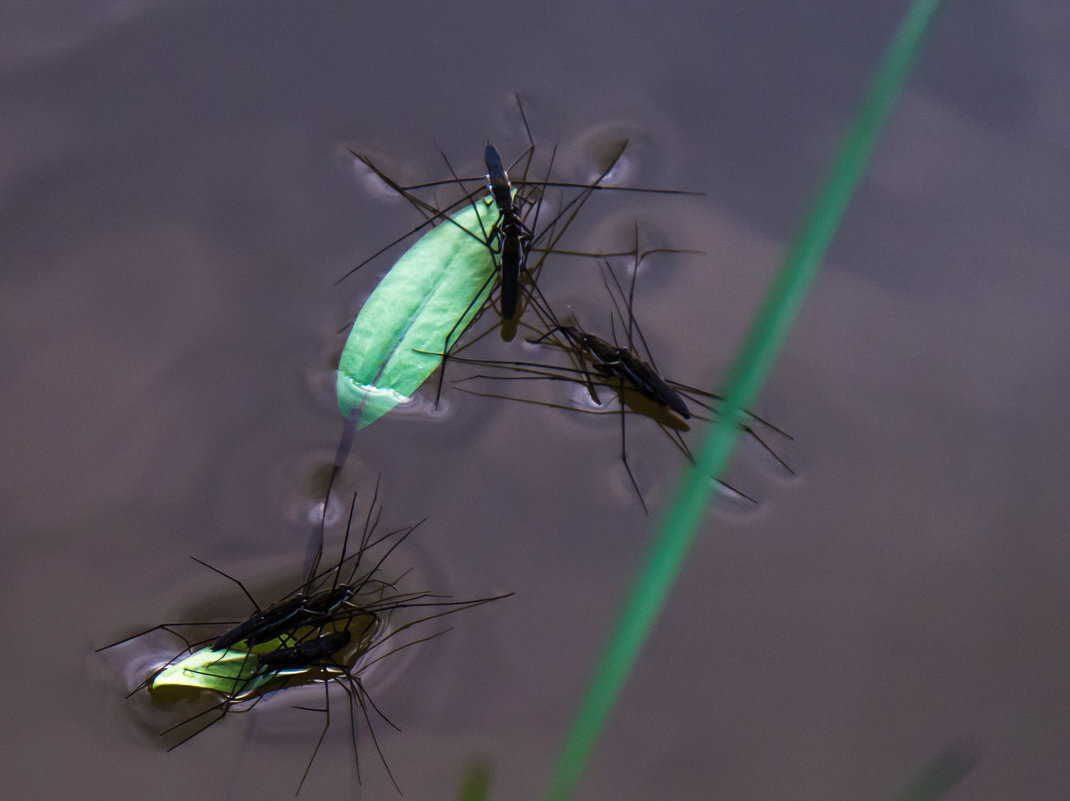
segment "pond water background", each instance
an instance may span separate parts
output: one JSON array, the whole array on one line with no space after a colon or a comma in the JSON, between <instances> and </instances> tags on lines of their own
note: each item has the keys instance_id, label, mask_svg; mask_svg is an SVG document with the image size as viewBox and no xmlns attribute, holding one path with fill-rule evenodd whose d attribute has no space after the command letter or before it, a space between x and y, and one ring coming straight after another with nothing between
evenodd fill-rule
<instances>
[{"instance_id":1,"label":"pond water background","mask_svg":"<svg viewBox=\"0 0 1070 801\"><path fill-rule=\"evenodd\" d=\"M302 4L111 2L88 7L60 1L4 11L0 37L0 389L5 745L0 763L11 798L290 798L320 726L285 701L227 721L169 754L138 724L123 655L95 655L92 649L154 622L247 611L231 587L187 557L196 555L264 590L298 574L308 543L315 470L333 455L342 427L329 392L343 327L389 263L383 260L335 288L335 278L416 220L408 207L370 190L345 150L359 145L407 180L444 175L436 144L464 171L476 170L484 139L513 154L526 144L511 96L520 91L539 144L560 143L562 172L583 178L595 142L631 135L628 182L706 191L702 199L594 198L575 225L576 247L619 239L637 217L653 238L708 255L662 259L641 276L639 315L664 372L700 386L715 386L806 208L905 5L751 3L736 9L680 3ZM880 799L949 743L971 742L982 762L950 798L1070 797L1070 673L1067 425L1070 162L1068 11L1063 4L982 2L945 8L759 405L796 438L783 452L801 475L788 479L752 445L743 448L732 473L761 506L712 511L611 719L578 795L583 799ZM653 515L643 517L618 460L616 422L452 394L450 413L434 419L394 414L358 434L340 496L382 477L386 520L399 525L430 518L396 558L415 565L429 587L463 596L515 591L515 598L456 617L455 631L369 679L369 690L404 733L380 727L384 751L409 800L450 798L473 760L494 764L494 798L538 799L612 621L672 492L681 460L658 432L636 422L628 445ZM395 797L371 749L361 749L364 785L358 790L340 715L303 790L306 797ZM543 281L563 303L605 314L589 265L551 262Z\"/></svg>"}]
</instances>

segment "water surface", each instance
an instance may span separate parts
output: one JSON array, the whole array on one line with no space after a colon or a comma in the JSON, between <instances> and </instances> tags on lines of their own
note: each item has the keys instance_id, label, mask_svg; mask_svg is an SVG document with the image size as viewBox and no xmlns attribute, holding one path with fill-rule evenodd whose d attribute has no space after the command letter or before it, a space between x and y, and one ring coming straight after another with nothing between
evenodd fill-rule
<instances>
[{"instance_id":1,"label":"water surface","mask_svg":"<svg viewBox=\"0 0 1070 801\"><path fill-rule=\"evenodd\" d=\"M664 259L644 275L638 315L666 374L714 388L901 13L899 3L807 9L772 1L731 9L603 4L328 5L269 10L246 2L219 8L144 1L76 13L69 3L7 13L0 69L0 325L4 459L0 468L7 661L2 690L9 728L2 769L19 797L288 798L317 736L319 721L280 702L223 724L168 755L139 724L122 665L91 650L135 629L204 609L246 611L239 596L187 556L197 555L269 592L301 571L316 470L332 455L342 428L325 387L344 326L387 262L335 287L335 278L415 220L409 209L370 190L345 152L352 145L377 153L405 180L444 175L436 144L463 170L476 170L485 138L512 154L527 144L510 97L519 90L539 144L559 144L562 172L589 170L592 142L623 133L634 141L628 181L706 191L703 200L596 197L576 226L576 245L595 247L639 220L674 246L705 250L707 257ZM786 454L801 474L789 481L755 448L745 448L733 472L761 502L759 509L713 511L612 719L579 796L597 799L698 798L882 798L950 741L974 741L985 758L960 791L977 800L1067 796L1068 563L1065 430L1068 164L1066 10L1047 3L947 6L766 391L761 408L796 437ZM341 486L344 494L382 474L387 515L397 525L430 519L398 558L414 563L436 588L466 596L515 590L516 598L457 617L455 631L368 684L403 734L383 729L383 746L408 799L450 798L470 761L493 761L495 798L538 799L564 732L651 531L619 464L615 422L453 395L450 415L388 417L360 434ZM309 797L394 797L368 748L359 792L342 726L332 731L303 792ZM681 459L654 428L635 424L628 446L655 518L666 506ZM600 286L582 264L550 263L543 280L561 302L598 310Z\"/></svg>"}]
</instances>

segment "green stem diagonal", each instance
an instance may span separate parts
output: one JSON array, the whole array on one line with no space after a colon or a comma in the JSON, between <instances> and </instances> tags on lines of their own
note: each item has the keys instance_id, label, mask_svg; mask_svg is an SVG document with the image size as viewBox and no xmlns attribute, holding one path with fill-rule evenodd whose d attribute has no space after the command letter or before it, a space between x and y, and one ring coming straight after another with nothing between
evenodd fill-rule
<instances>
[{"instance_id":1,"label":"green stem diagonal","mask_svg":"<svg viewBox=\"0 0 1070 801\"><path fill-rule=\"evenodd\" d=\"M674 582L689 547L708 507L713 477L720 476L734 447L743 410L752 405L780 350L849 201L865 169L880 132L910 72L940 0L915 0L900 26L839 149L837 157L813 205L809 215L770 288L735 359L725 385L725 402L716 423L712 426L694 466L686 471L674 502L664 520L623 610L562 748L546 801L566 801L572 797L592 750L644 642Z\"/></svg>"}]
</instances>

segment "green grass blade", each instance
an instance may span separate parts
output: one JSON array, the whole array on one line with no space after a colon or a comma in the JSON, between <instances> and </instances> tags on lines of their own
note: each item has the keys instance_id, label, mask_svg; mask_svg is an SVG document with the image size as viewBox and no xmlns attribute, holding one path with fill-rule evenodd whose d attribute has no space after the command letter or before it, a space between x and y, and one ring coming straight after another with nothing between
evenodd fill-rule
<instances>
[{"instance_id":1,"label":"green grass blade","mask_svg":"<svg viewBox=\"0 0 1070 801\"><path fill-rule=\"evenodd\" d=\"M960 746L950 748L941 753L924 766L912 779L907 786L888 799L888 801L937 801L942 798L962 780L975 766L977 762L976 756L965 748Z\"/></svg>"},{"instance_id":2,"label":"green grass blade","mask_svg":"<svg viewBox=\"0 0 1070 801\"><path fill-rule=\"evenodd\" d=\"M458 801L488 801L492 774L491 764L481 761L470 765L464 775L460 791L457 797Z\"/></svg>"},{"instance_id":3,"label":"green grass blade","mask_svg":"<svg viewBox=\"0 0 1070 801\"><path fill-rule=\"evenodd\" d=\"M499 215L491 199L485 196L427 233L402 255L373 291L355 320L340 359L336 385L339 409L347 417L354 415L357 430L372 423L414 392L440 364L438 354L458 339L484 303L492 287L495 265L491 252L482 239L481 231L489 231ZM452 329L451 342L445 342Z\"/></svg>"},{"instance_id":4,"label":"green grass blade","mask_svg":"<svg viewBox=\"0 0 1070 801\"><path fill-rule=\"evenodd\" d=\"M617 624L560 753L548 794L547 801L564 801L571 798L596 741L650 629L674 581L689 546L706 511L713 482L725 466L739 432L737 426L745 408L751 405L772 365L865 166L883 124L908 75L939 0L916 0L898 31L841 146L831 172L816 199L810 215L772 285L733 364L726 385L724 404L693 467L686 472L674 503L664 521Z\"/></svg>"}]
</instances>

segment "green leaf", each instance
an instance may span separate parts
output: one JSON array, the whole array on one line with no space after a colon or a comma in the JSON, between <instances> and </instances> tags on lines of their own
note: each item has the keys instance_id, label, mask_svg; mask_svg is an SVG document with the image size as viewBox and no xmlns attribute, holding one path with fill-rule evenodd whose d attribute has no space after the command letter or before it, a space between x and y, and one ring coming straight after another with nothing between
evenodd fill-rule
<instances>
[{"instance_id":1,"label":"green leaf","mask_svg":"<svg viewBox=\"0 0 1070 801\"><path fill-rule=\"evenodd\" d=\"M244 641L224 650L200 649L181 660L168 665L150 680L148 686L150 691L176 689L205 689L244 699L273 681L284 680L285 686L290 687L320 679L327 668L315 662L283 668L264 669L258 672L259 664L257 655L273 652L278 649L292 647L322 633L323 629L317 626L305 626L282 634L278 637L248 648ZM346 616L345 624L353 636L349 645L332 655L332 660L351 666L372 646L379 625L375 613L365 611Z\"/></svg>"},{"instance_id":2,"label":"green leaf","mask_svg":"<svg viewBox=\"0 0 1070 801\"><path fill-rule=\"evenodd\" d=\"M340 360L336 382L339 410L347 417L354 416L357 430L370 424L410 396L440 364L441 356L433 355L449 349L463 333L485 301L492 287L495 262L481 232L490 230L499 215L492 199L488 195L431 230L406 251L379 283L356 318Z\"/></svg>"},{"instance_id":3,"label":"green leaf","mask_svg":"<svg viewBox=\"0 0 1070 801\"><path fill-rule=\"evenodd\" d=\"M280 640L276 639L255 646L252 651L236 648L219 651L208 648L201 649L178 662L169 665L152 678L148 686L151 691L175 687L213 690L229 695L236 693L243 694L250 692L274 677L270 672L255 677L258 665L255 654L274 650L281 647Z\"/></svg>"}]
</instances>

